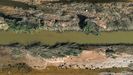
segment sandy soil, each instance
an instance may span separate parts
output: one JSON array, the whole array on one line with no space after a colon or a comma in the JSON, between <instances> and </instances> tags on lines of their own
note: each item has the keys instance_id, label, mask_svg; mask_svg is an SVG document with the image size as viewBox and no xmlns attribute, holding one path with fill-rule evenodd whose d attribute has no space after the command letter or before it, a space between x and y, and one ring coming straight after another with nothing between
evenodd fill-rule
<instances>
[{"instance_id":1,"label":"sandy soil","mask_svg":"<svg viewBox=\"0 0 133 75\"><path fill-rule=\"evenodd\" d=\"M35 69L40 69L38 70L44 69L48 66L56 66L62 68L71 68L80 69L78 68L87 69L94 69L98 68L102 69L105 68L122 67L128 67L128 66L133 60L133 55L129 55L129 54L122 53L118 55L116 53L115 57L116 56L115 58L109 57L107 57L105 53L101 52L93 51L88 51L87 50L83 51L79 56L69 56L61 58L54 58L46 59L39 57L34 57L29 54L25 55L26 60L25 63L26 63L30 66Z\"/></svg>"},{"instance_id":2,"label":"sandy soil","mask_svg":"<svg viewBox=\"0 0 133 75\"><path fill-rule=\"evenodd\" d=\"M29 54L26 54L25 57L25 61L23 61L27 63L26 64L33 68L38 69L38 70L45 69L47 66L47 62L45 60L38 57L34 57Z\"/></svg>"},{"instance_id":3,"label":"sandy soil","mask_svg":"<svg viewBox=\"0 0 133 75\"><path fill-rule=\"evenodd\" d=\"M14 7L4 6L0 5L0 12L2 12L6 14L11 14L16 12L15 8Z\"/></svg>"},{"instance_id":4,"label":"sandy soil","mask_svg":"<svg viewBox=\"0 0 133 75\"><path fill-rule=\"evenodd\" d=\"M117 67L119 68L124 67L122 68L127 67L128 67L129 64L133 63L133 55L128 54L124 53L114 54L112 55L116 57L115 58L109 57L108 57L104 51L97 51L96 49L94 50L84 50L80 55L76 56L70 56L55 58L55 57L47 59L45 58L43 58L39 56L33 56L29 53L31 52L27 52L23 51L25 52L21 55L21 58L17 59L15 59L11 53L9 48L7 48L1 47L0 50L0 62L1 60L0 64L8 64L12 63L23 62L25 63L34 69L42 70L46 68L48 66L55 66L61 68L69 68L80 69L78 68L83 69L92 69L101 68L99 69L110 68Z\"/></svg>"}]
</instances>

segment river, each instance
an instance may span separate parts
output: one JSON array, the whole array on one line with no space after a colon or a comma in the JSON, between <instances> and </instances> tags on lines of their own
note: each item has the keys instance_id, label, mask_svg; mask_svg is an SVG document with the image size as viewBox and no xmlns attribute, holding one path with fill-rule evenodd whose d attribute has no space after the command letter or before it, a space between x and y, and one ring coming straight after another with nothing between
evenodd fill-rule
<instances>
[{"instance_id":1,"label":"river","mask_svg":"<svg viewBox=\"0 0 133 75\"><path fill-rule=\"evenodd\" d=\"M29 33L17 33L9 31L3 32L1 30L0 35L0 44L5 44L16 43L25 44L23 45L28 44L36 42L41 42L43 44L50 44L50 45L61 42L74 42L82 44L116 44L125 43L129 44L128 43L132 44L133 42L133 31L128 31L122 32L124 31L112 32L101 32L101 34L97 36L90 34L88 34L88 35L82 32L65 32L61 33L57 32L44 31Z\"/></svg>"}]
</instances>

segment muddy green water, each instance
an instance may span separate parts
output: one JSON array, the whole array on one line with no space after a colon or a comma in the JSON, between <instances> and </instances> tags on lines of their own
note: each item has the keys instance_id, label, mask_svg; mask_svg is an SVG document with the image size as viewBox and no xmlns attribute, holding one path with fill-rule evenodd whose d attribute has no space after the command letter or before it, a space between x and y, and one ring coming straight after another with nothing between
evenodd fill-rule
<instances>
[{"instance_id":1,"label":"muddy green water","mask_svg":"<svg viewBox=\"0 0 133 75\"><path fill-rule=\"evenodd\" d=\"M82 44L107 44L105 43L109 44L122 43L133 43L133 31L123 32L122 31L116 32L103 32L98 36L97 36L90 34L88 35L81 32L66 32L60 33L56 32L42 31L41 32L27 33L23 33L7 32L0 32L0 44L6 44L15 43L17 42L25 45L28 44L36 42L41 42L43 44L50 44L50 45L60 42L74 42Z\"/></svg>"},{"instance_id":2,"label":"muddy green water","mask_svg":"<svg viewBox=\"0 0 133 75\"><path fill-rule=\"evenodd\" d=\"M110 69L112 68L108 69L97 69L93 70L85 69L61 69L54 67L49 67L44 70L32 70L28 72L24 72L26 71L21 69L22 70L19 70L15 68L9 69L5 69L0 71L0 75L98 75L102 72L109 72L120 73L124 71L129 71L127 72L131 71L127 68L116 68Z\"/></svg>"},{"instance_id":3,"label":"muddy green water","mask_svg":"<svg viewBox=\"0 0 133 75\"><path fill-rule=\"evenodd\" d=\"M36 7L34 6L33 6L20 2L8 0L0 0L0 5L8 6L19 7L25 9L27 9L31 7L32 8Z\"/></svg>"}]
</instances>

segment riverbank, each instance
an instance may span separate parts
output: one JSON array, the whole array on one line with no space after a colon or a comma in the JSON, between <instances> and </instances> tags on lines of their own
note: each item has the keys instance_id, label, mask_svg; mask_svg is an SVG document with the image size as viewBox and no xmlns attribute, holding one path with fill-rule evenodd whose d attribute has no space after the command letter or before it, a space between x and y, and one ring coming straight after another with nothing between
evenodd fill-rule
<instances>
[{"instance_id":1,"label":"riverbank","mask_svg":"<svg viewBox=\"0 0 133 75\"><path fill-rule=\"evenodd\" d=\"M111 55L109 58L106 53L102 52L98 51L100 52L93 51L95 50L89 51L85 50L80 54L78 55L80 56L75 56L59 57L55 57L55 59L53 55L53 58L44 58L31 56L30 54L26 54L25 57L25 63L29 65L31 67L35 69L42 70L46 68L48 66L55 66L59 68L63 68L67 69L71 68L76 69L99 69L114 68L114 67L117 68L125 68L129 67L130 63L131 65L133 61L133 55L127 54L126 53L112 54L112 58Z\"/></svg>"},{"instance_id":2,"label":"riverbank","mask_svg":"<svg viewBox=\"0 0 133 75\"><path fill-rule=\"evenodd\" d=\"M50 49L55 53L59 51L59 49L63 48L65 52L68 49L72 50L75 48L68 48L72 46L65 45L67 46L64 46L64 45L51 48L52 47L39 46L39 47L35 45L34 46L27 48L20 46L0 46L0 61L1 59L0 66L0 74L4 75L6 74L17 75L26 74L30 75L34 74L39 75L43 75L44 73L50 75L54 74L69 75L76 75L74 74L81 75L95 75L113 74L130 74L132 75L132 69L129 68L133 66L129 66L129 64L132 64L133 59L133 55L128 53L132 53L132 51L133 45L127 46L122 45L102 46L86 46L86 50L85 48L81 50L81 52L77 55L76 56L72 55L68 55L60 57L57 57L53 55L53 57L49 58L43 57L38 54L39 53L45 53L49 55L48 52L51 53ZM35 55L31 54L35 51L32 49L36 49L35 50L38 55ZM78 50L74 50L75 53ZM72 47L76 47L76 44L75 46ZM81 45L80 47L82 47ZM60 55L59 53L58 55Z\"/></svg>"},{"instance_id":3,"label":"riverbank","mask_svg":"<svg viewBox=\"0 0 133 75\"><path fill-rule=\"evenodd\" d=\"M2 23L0 25L4 28L1 28L1 30L5 30L5 26L9 26L6 29L6 30L10 30L16 32L31 32L35 30L57 31L61 32L70 31L80 31L88 34L92 34L96 35L100 34L101 31L117 31L121 30L125 31L129 31L133 29L132 24L133 20L132 16L132 4L133 2L122 2L114 3L116 2L106 3L95 3L77 2L74 2L70 3L49 3L41 5L36 5L36 7L31 8L30 6L29 9L24 9L20 7L12 7L6 6L2 6L2 4L1 3L0 17L0 21L2 21ZM21 1L20 4L21 6L25 6L26 5L21 5ZM9 2L8 1L4 3L11 3ZM7 8L9 9L4 9ZM4 27L3 24L5 25Z\"/></svg>"}]
</instances>

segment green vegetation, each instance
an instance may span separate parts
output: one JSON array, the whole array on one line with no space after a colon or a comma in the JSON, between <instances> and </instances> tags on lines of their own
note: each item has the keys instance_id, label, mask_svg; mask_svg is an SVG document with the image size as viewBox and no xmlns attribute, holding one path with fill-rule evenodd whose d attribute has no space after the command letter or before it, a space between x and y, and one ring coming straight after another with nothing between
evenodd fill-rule
<instances>
[{"instance_id":1,"label":"green vegetation","mask_svg":"<svg viewBox=\"0 0 133 75\"><path fill-rule=\"evenodd\" d=\"M132 3L126 3L122 2L118 3L114 2L110 3L86 3L90 1L86 1L86 0L82 2L82 0L75 1L67 0L60 0L60 2L64 2L69 1L74 3L66 3L67 7L59 3L53 4L55 3L46 4L42 5L38 5L34 8L35 7L31 8L32 7L28 6L30 8L26 10L22 7L21 8L18 6L19 4L21 6L25 6L26 7L24 3L8 0L7 1L3 0L0 2L1 6L3 4L9 5L13 3L16 7L16 8L13 9L15 13L16 14L10 13L11 14L6 14L3 10L0 12L1 16L5 22L7 22L9 26L9 30L10 29L16 32L32 32L35 30L41 30L39 29L50 31L61 31L59 32L68 31L82 31L86 33L86 34L90 34L91 33L95 35L99 35L100 31L112 31L116 30L117 31L122 30L124 31L133 30L133 16L132 12L133 8L132 7ZM61 10L63 9L70 9L68 10ZM15 5L16 4L18 4L18 5ZM101 1L103 0L99 0ZM104 0L106 1L108 0ZM6 11L5 9L4 11ZM106 27L107 25L107 29ZM63 8L60 8L61 7ZM19 13L20 12L22 13ZM77 13L78 12L80 13ZM90 20L87 20L88 19Z\"/></svg>"},{"instance_id":2,"label":"green vegetation","mask_svg":"<svg viewBox=\"0 0 133 75\"><path fill-rule=\"evenodd\" d=\"M69 48L68 47L64 47L60 48L61 47L57 48L50 49L48 48L42 48L39 46L40 47L35 47L27 49L30 53L31 52L32 55L35 56L40 56L44 58L50 58L54 56L55 57L60 57L71 56L69 55L74 56L78 56L82 51L83 50Z\"/></svg>"},{"instance_id":3,"label":"green vegetation","mask_svg":"<svg viewBox=\"0 0 133 75\"><path fill-rule=\"evenodd\" d=\"M87 21L85 24L85 28L84 26L83 31L84 32L88 34L91 33L95 35L99 35L100 31L99 30L99 26L95 24L97 23L92 22L88 20Z\"/></svg>"},{"instance_id":4,"label":"green vegetation","mask_svg":"<svg viewBox=\"0 0 133 75\"><path fill-rule=\"evenodd\" d=\"M127 31L128 30L132 30L133 25L132 27L133 18L132 20L133 15L129 15L129 16L122 19L122 18L112 20L108 22L108 28L112 30L118 30L116 31L120 30Z\"/></svg>"},{"instance_id":5,"label":"green vegetation","mask_svg":"<svg viewBox=\"0 0 133 75\"><path fill-rule=\"evenodd\" d=\"M19 55L23 53L18 49L13 49L12 51L12 55Z\"/></svg>"},{"instance_id":6,"label":"green vegetation","mask_svg":"<svg viewBox=\"0 0 133 75\"><path fill-rule=\"evenodd\" d=\"M13 60L18 60L22 57L22 53L20 49L18 48L11 48L11 55Z\"/></svg>"},{"instance_id":7,"label":"green vegetation","mask_svg":"<svg viewBox=\"0 0 133 75\"><path fill-rule=\"evenodd\" d=\"M40 27L41 26L37 24L33 22L34 23L28 22L19 21L17 22L13 20L11 21L9 21L8 24L10 28L10 30L12 30L16 32L30 32Z\"/></svg>"}]
</instances>

